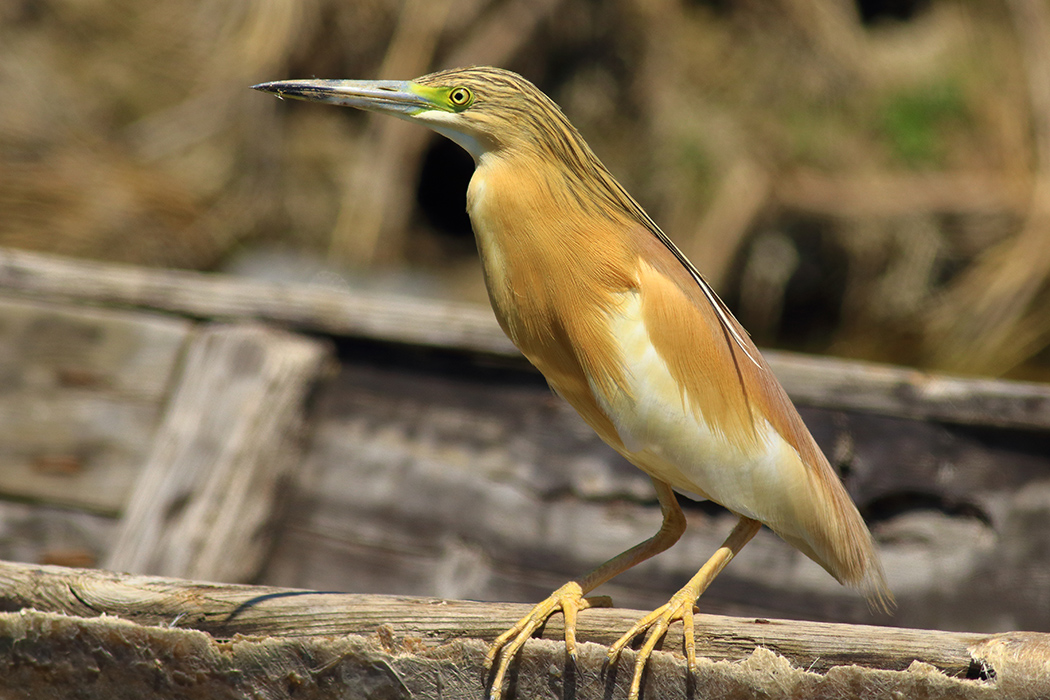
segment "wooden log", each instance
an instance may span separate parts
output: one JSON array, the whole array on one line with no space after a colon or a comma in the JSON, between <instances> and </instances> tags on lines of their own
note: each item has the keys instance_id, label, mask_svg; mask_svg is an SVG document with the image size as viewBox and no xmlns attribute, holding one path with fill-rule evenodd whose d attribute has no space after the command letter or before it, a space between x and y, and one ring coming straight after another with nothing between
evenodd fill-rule
<instances>
[{"instance_id":1,"label":"wooden log","mask_svg":"<svg viewBox=\"0 0 1050 700\"><path fill-rule=\"evenodd\" d=\"M74 697L84 700L232 698L299 699L383 698L393 700L480 700L487 697L488 678L483 667L485 645L475 640L456 641L434 649L419 646L413 639L393 639L381 633L368 637L354 635L292 639L240 637L222 641L194 630L139 626L110 616L88 619L32 611L0 614L0 635L18 643L0 647L0 692L5 698ZM684 660L659 652L650 660L644 684L644 695L668 700L761 697L767 699L921 697L933 700L967 700L1039 696L999 692L1010 683L951 678L920 662L903 672L869 670L858 666L838 667L823 675L792 667L785 659L759 646L746 661L731 663L698 659L696 680L688 681ZM538 700L618 700L625 697L634 652L625 652L617 665L604 669L605 647L582 643L576 665L566 663L563 645L543 640L530 641L511 669L510 697Z\"/></svg>"},{"instance_id":2,"label":"wooden log","mask_svg":"<svg viewBox=\"0 0 1050 700\"><path fill-rule=\"evenodd\" d=\"M0 690L38 691L47 688L51 694L77 689L80 697L126 697L151 683L168 697L200 696L202 690L266 697L354 697L481 698L485 693L484 644L527 610L527 606L384 596L355 596L219 584L0 562L0 611L0 648ZM1036 698L1050 692L1050 635L1033 633L984 635L702 615L698 620L698 672L694 682L687 682L684 661L676 651L657 651L646 680L647 698L762 697L773 698L820 697ZM595 608L579 616L580 658L576 667L567 665L560 641L529 641L511 676L519 698L620 698L629 680L633 651L627 650L616 665L604 668L605 648L639 613L634 611ZM558 616L542 630L545 639L560 639ZM663 649L680 649L681 634L673 629Z\"/></svg>"},{"instance_id":3,"label":"wooden log","mask_svg":"<svg viewBox=\"0 0 1050 700\"><path fill-rule=\"evenodd\" d=\"M489 309L474 305L360 292L351 294L327 288L270 283L187 271L145 269L4 249L0 251L0 289L35 297L167 311L199 319L258 319L297 329L507 357L525 362L499 328ZM995 380L973 380L934 375L910 369L830 358L813 358L792 353L765 351L767 360L790 394L801 403L901 417L959 423L1045 430L1050 427L1050 387L1043 384Z\"/></svg>"},{"instance_id":4,"label":"wooden log","mask_svg":"<svg viewBox=\"0 0 1050 700\"><path fill-rule=\"evenodd\" d=\"M532 608L528 604L488 603L409 596L372 595L306 591L276 587L198 582L162 577L136 576L106 571L0 562L0 599L4 610L28 608L88 617L101 614L112 615L143 624L197 629L225 639L236 635L288 637L355 634L369 635L386 625L396 637L416 637L425 645L447 643L461 637L492 641ZM698 621L697 653L710 659L739 661L747 657L757 644L766 647L810 670L825 672L836 666L854 664L872 668L903 670L918 660L951 675L965 675L973 660L967 648L989 636L980 634L702 614ZM608 607L580 614L580 640L610 645L645 612ZM544 639L560 640L563 635L562 619L555 615L541 632ZM674 650L683 644L680 624L669 631L663 647ZM1049 641L1050 635L1033 634Z\"/></svg>"},{"instance_id":5,"label":"wooden log","mask_svg":"<svg viewBox=\"0 0 1050 700\"><path fill-rule=\"evenodd\" d=\"M178 386L154 442L154 449L139 475L115 545L107 561L108 567L129 571L193 576L223 580L246 580L258 571L269 544L266 527L278 510L274 505L298 459L305 397L323 369L329 351L327 343L252 324L207 326L192 341Z\"/></svg>"}]
</instances>

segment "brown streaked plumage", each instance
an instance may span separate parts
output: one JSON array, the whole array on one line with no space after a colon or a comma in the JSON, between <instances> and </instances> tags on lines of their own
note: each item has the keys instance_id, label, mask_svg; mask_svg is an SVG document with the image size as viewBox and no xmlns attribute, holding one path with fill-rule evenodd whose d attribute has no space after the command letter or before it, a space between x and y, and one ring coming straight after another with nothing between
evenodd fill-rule
<instances>
[{"instance_id":1,"label":"brown streaked plumage","mask_svg":"<svg viewBox=\"0 0 1050 700\"><path fill-rule=\"evenodd\" d=\"M658 534L559 589L495 642L488 657L496 666L490 697L499 698L509 661L552 612L564 612L567 653L575 655L575 613L596 603L582 596L617 574L671 546L685 529L685 520L672 492L676 489L716 501L741 517L724 545L668 603L641 620L610 649L611 659L638 633L649 631L636 660L630 696L637 698L646 661L669 624L680 619L686 627L686 654L694 668L693 605L706 586L764 523L842 582L861 589L875 605L886 607L892 603L869 532L839 480L751 340L692 265L604 167L554 103L521 76L493 67L442 71L410 81L284 81L255 87L283 96L327 102L387 113L426 125L462 145L478 165L467 193L467 206L476 235L492 306L503 330L602 439L652 477L665 519Z\"/></svg>"}]
</instances>

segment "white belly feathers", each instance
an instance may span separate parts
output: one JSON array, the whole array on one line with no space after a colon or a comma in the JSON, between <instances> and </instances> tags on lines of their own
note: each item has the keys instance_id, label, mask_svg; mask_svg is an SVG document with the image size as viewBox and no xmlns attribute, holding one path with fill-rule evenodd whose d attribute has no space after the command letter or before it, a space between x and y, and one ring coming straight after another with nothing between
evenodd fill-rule
<instances>
[{"instance_id":1,"label":"white belly feathers","mask_svg":"<svg viewBox=\"0 0 1050 700\"><path fill-rule=\"evenodd\" d=\"M775 527L786 520L796 495L792 491L808 482L803 465L797 453L762 416L754 415L758 440L755 449L743 451L712 430L699 412L693 410L665 363L650 341L641 312L640 292L624 292L608 318L611 333L621 341L625 381L624 390L605 395L592 383L592 390L606 414L611 416L625 448L624 456L649 474L668 483L678 490L714 500L736 513L757 519ZM753 504L770 504L761 512L756 512Z\"/></svg>"}]
</instances>

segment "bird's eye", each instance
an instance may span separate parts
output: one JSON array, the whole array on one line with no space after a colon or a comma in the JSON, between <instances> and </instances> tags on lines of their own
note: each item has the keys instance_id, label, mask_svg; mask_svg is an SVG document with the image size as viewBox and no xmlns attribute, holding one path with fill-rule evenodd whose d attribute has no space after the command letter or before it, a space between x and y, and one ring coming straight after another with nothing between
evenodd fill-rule
<instances>
[{"instance_id":1,"label":"bird's eye","mask_svg":"<svg viewBox=\"0 0 1050 700\"><path fill-rule=\"evenodd\" d=\"M468 88L462 87L455 87L449 93L449 99L452 105L456 107L465 107L472 101L473 97L472 93Z\"/></svg>"}]
</instances>

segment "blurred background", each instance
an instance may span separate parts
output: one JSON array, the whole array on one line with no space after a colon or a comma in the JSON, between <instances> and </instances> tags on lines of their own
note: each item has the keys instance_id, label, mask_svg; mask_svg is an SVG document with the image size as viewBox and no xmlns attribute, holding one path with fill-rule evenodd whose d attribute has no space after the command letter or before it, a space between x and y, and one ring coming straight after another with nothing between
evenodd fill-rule
<instances>
[{"instance_id":1,"label":"blurred background","mask_svg":"<svg viewBox=\"0 0 1050 700\"><path fill-rule=\"evenodd\" d=\"M349 110L279 101L248 89L255 82L289 78L411 78L443 67L490 63L520 72L554 98L617 177L710 279L761 345L905 364L960 373L1050 379L1050 240L1050 7L1041 0L265 0L244 3L224 0L9 0L0 9L0 245L143 265L207 270L484 302L485 296L463 197L473 164L456 146L418 127Z\"/></svg>"}]
</instances>

